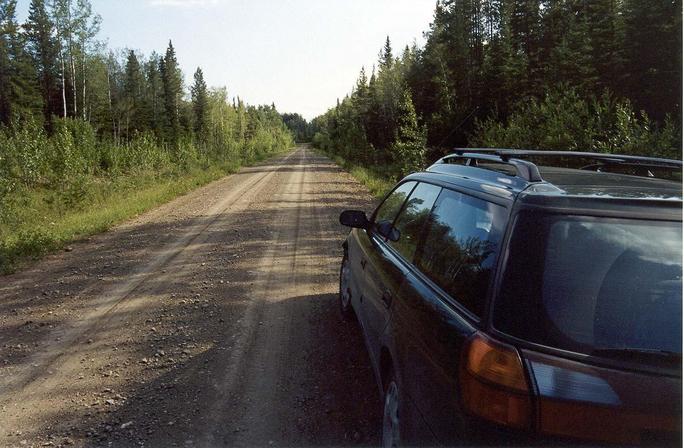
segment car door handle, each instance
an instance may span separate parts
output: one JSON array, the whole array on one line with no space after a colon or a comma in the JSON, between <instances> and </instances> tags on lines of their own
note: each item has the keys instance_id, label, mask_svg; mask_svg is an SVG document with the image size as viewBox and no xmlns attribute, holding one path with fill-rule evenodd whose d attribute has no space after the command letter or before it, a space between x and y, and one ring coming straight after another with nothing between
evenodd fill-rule
<instances>
[{"instance_id":1,"label":"car door handle","mask_svg":"<svg viewBox=\"0 0 684 448\"><path fill-rule=\"evenodd\" d=\"M386 308L390 308L392 301L392 296L388 290L385 290L385 291L382 295L381 299Z\"/></svg>"},{"instance_id":2,"label":"car door handle","mask_svg":"<svg viewBox=\"0 0 684 448\"><path fill-rule=\"evenodd\" d=\"M365 269L367 262L367 260L366 259L362 259L360 262L362 269Z\"/></svg>"}]
</instances>

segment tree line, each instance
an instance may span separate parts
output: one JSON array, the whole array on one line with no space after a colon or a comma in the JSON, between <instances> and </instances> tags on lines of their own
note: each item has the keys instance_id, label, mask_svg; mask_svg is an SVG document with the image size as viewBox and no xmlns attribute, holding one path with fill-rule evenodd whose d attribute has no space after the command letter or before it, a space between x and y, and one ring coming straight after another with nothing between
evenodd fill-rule
<instances>
[{"instance_id":1,"label":"tree line","mask_svg":"<svg viewBox=\"0 0 684 448\"><path fill-rule=\"evenodd\" d=\"M0 0L0 210L3 197L30 188L54 187L65 189L89 176L116 175L145 170L166 171L190 164L207 164L229 160L238 163L291 145L292 136L274 106L249 106L239 98L229 98L226 88L208 88L201 68L197 68L190 85L185 85L173 43L169 41L164 53L145 55L133 50L110 50L97 37L102 19L93 11L89 0L31 0L27 20L19 24L16 14L17 0Z\"/></svg>"},{"instance_id":2,"label":"tree line","mask_svg":"<svg viewBox=\"0 0 684 448\"><path fill-rule=\"evenodd\" d=\"M682 83L681 0L438 0L433 20L425 34L426 44L421 48L414 44L395 55L388 37L370 74L363 67L352 92L309 125L316 145L358 162L378 166L395 177L418 168L456 146L522 147L527 148L637 153L681 158L681 89Z\"/></svg>"}]
</instances>

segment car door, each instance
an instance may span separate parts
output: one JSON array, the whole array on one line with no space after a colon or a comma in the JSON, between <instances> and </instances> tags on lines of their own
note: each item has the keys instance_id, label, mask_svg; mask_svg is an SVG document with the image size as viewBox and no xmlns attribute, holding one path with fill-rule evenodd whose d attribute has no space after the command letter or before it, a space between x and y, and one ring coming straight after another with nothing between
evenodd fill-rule
<instances>
[{"instance_id":1,"label":"car door","mask_svg":"<svg viewBox=\"0 0 684 448\"><path fill-rule=\"evenodd\" d=\"M407 276L399 290L392 314L392 332L397 348L401 373L404 378L404 389L438 440L445 443L453 442L465 428L459 409L459 389L458 380L461 349L466 341L476 330L483 311L507 215L507 209L500 205L444 188L433 206L414 258L415 268Z\"/></svg>"},{"instance_id":2,"label":"car door","mask_svg":"<svg viewBox=\"0 0 684 448\"><path fill-rule=\"evenodd\" d=\"M421 229L427 218L430 210L442 187L420 182L416 185L394 220L393 225L399 232L399 239L391 242L375 231L370 231L366 268L367 272L365 276L370 284L362 304L363 313L366 319L366 329L372 350L376 360L382 345L381 335L389 319L393 300L409 269L409 264L416 250Z\"/></svg>"},{"instance_id":3,"label":"car door","mask_svg":"<svg viewBox=\"0 0 684 448\"><path fill-rule=\"evenodd\" d=\"M383 291L382 282L379 276L378 267L382 266L384 257L381 244L384 244L384 238L379 235L377 231L378 223L393 223L400 210L417 184L414 180L399 184L378 207L371 218L371 226L366 230L355 230L357 248L351 247L349 253L351 266L354 278L357 279L358 291L352 298L359 322L362 326L371 357L376 365L378 361L374 347L377 341L378 333L385 324L388 314L386 310L368 306L369 299L375 297L379 301Z\"/></svg>"}]
</instances>

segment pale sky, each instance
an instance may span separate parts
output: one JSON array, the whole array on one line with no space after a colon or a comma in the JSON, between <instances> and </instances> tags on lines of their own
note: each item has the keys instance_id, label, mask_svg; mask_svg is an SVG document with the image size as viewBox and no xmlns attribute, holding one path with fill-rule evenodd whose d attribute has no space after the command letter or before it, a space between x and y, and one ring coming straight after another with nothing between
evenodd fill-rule
<instances>
[{"instance_id":1,"label":"pale sky","mask_svg":"<svg viewBox=\"0 0 684 448\"><path fill-rule=\"evenodd\" d=\"M361 67L365 65L369 73L388 34L396 53L415 40L420 46L424 43L423 35L432 19L436 0L92 0L93 10L103 16L100 39L108 41L109 48L132 48L148 54L153 50L163 54L170 38L173 43L187 83L191 83L194 70L201 65L209 86L227 86L230 96L238 95L251 104L275 104L280 112L297 112L310 119L324 112L352 89ZM21 21L25 20L30 0L19 0L18 14Z\"/></svg>"}]
</instances>

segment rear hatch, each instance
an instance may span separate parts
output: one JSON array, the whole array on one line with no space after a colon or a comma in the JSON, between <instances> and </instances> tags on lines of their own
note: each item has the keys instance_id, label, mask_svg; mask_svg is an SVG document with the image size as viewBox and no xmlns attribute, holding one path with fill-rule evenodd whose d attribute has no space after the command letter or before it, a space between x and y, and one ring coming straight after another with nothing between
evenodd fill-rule
<instances>
[{"instance_id":1,"label":"rear hatch","mask_svg":"<svg viewBox=\"0 0 684 448\"><path fill-rule=\"evenodd\" d=\"M682 306L682 222L573 216L522 210L516 219L498 296L493 305L492 324L496 332L519 347L535 396L535 428L543 434L623 444L675 444L681 442Z\"/></svg>"}]
</instances>

